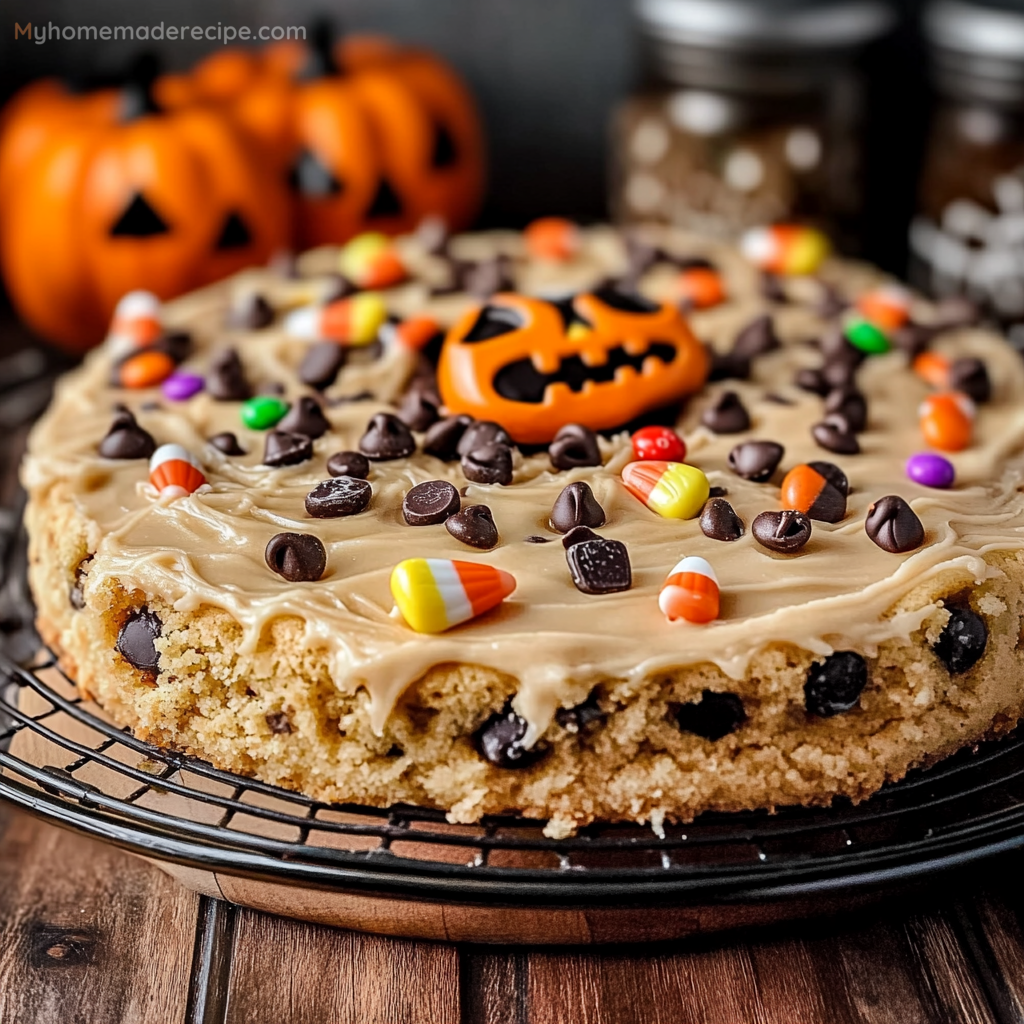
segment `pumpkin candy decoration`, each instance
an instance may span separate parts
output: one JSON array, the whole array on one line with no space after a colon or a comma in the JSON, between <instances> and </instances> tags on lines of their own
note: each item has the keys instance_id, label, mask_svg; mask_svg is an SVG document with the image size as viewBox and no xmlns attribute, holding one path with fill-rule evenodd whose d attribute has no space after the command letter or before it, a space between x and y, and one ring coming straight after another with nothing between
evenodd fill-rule
<instances>
[{"instance_id":1,"label":"pumpkin candy decoration","mask_svg":"<svg viewBox=\"0 0 1024 1024\"><path fill-rule=\"evenodd\" d=\"M599 431L620 426L648 411L673 402L702 387L709 369L709 356L673 303L658 305L608 287L555 302L509 293L496 294L484 307L470 310L455 323L444 341L437 370L441 397L449 413L499 422L517 443L547 444L566 423L576 423Z\"/></svg>"}]
</instances>

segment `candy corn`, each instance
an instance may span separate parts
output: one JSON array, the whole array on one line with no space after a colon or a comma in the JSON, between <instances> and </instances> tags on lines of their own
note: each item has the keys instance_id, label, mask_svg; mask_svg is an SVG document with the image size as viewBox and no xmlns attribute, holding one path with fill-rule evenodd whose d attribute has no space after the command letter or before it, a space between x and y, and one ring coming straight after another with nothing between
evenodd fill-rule
<instances>
[{"instance_id":1,"label":"candy corn","mask_svg":"<svg viewBox=\"0 0 1024 1024\"><path fill-rule=\"evenodd\" d=\"M149 480L163 498L185 497L207 482L198 461L194 456L181 446L176 444L166 444L159 447L151 457L149 467Z\"/></svg>"},{"instance_id":2,"label":"candy corn","mask_svg":"<svg viewBox=\"0 0 1024 1024\"><path fill-rule=\"evenodd\" d=\"M789 224L777 224L748 230L741 238L740 247L745 257L761 269L770 273L792 275L806 275L814 273L829 253L830 247L828 240L821 232L805 226Z\"/></svg>"},{"instance_id":3,"label":"candy corn","mask_svg":"<svg viewBox=\"0 0 1024 1024\"><path fill-rule=\"evenodd\" d=\"M722 303L725 298L725 291L721 277L717 271L703 267L693 267L682 270L677 281L677 287L680 300L692 309L706 309Z\"/></svg>"},{"instance_id":4,"label":"candy corn","mask_svg":"<svg viewBox=\"0 0 1024 1024\"><path fill-rule=\"evenodd\" d=\"M697 516L709 496L709 484L704 473L695 467L683 463L662 461L638 461L627 464L622 471L622 480L627 489L650 509L665 518L688 519Z\"/></svg>"},{"instance_id":5,"label":"candy corn","mask_svg":"<svg viewBox=\"0 0 1024 1024\"><path fill-rule=\"evenodd\" d=\"M556 262L564 262L573 258L579 250L581 241L578 227L570 220L554 217L544 217L533 221L524 230L524 239L529 254L536 258Z\"/></svg>"},{"instance_id":6,"label":"candy corn","mask_svg":"<svg viewBox=\"0 0 1024 1024\"><path fill-rule=\"evenodd\" d=\"M127 357L116 369L116 381L122 388L141 389L155 386L166 380L175 371L176 363L168 353L154 349L144 349Z\"/></svg>"},{"instance_id":7,"label":"candy corn","mask_svg":"<svg viewBox=\"0 0 1024 1024\"><path fill-rule=\"evenodd\" d=\"M284 324L285 331L293 337L306 340L330 340L356 347L368 345L375 340L378 330L387 320L387 309L381 297L371 291L346 298L340 299L323 306L306 306L293 311L286 318Z\"/></svg>"},{"instance_id":8,"label":"candy corn","mask_svg":"<svg viewBox=\"0 0 1024 1024\"><path fill-rule=\"evenodd\" d=\"M516 589L516 580L511 574L484 564L463 561L431 558L414 558L400 562L392 571L390 587L397 606L411 628L420 633L438 633L471 619L497 606Z\"/></svg>"},{"instance_id":9,"label":"candy corn","mask_svg":"<svg viewBox=\"0 0 1024 1024\"><path fill-rule=\"evenodd\" d=\"M635 459L643 461L658 460L674 462L682 462L685 458L687 450L684 440L670 427L653 425L639 429L633 434L631 440Z\"/></svg>"},{"instance_id":10,"label":"candy corn","mask_svg":"<svg viewBox=\"0 0 1024 1024\"><path fill-rule=\"evenodd\" d=\"M162 332L160 317L161 304L157 296L147 291L137 290L128 293L121 298L115 308L108 334L108 344L115 348L122 347L131 348L143 347L153 342Z\"/></svg>"},{"instance_id":11,"label":"candy corn","mask_svg":"<svg viewBox=\"0 0 1024 1024\"><path fill-rule=\"evenodd\" d=\"M389 343L394 343L413 351L418 351L422 349L442 330L439 324L431 316L422 315L412 317L395 324L385 323L381 329L381 338Z\"/></svg>"},{"instance_id":12,"label":"candy corn","mask_svg":"<svg viewBox=\"0 0 1024 1024\"><path fill-rule=\"evenodd\" d=\"M892 331L904 325L909 318L910 294L904 289L896 285L888 284L865 292L858 299L856 305L860 313L873 324L884 331Z\"/></svg>"},{"instance_id":13,"label":"candy corn","mask_svg":"<svg viewBox=\"0 0 1024 1024\"><path fill-rule=\"evenodd\" d=\"M356 236L342 248L339 261L341 273L358 288L385 288L398 284L407 278L407 270L388 236L378 232L368 232Z\"/></svg>"},{"instance_id":14,"label":"candy corn","mask_svg":"<svg viewBox=\"0 0 1024 1024\"><path fill-rule=\"evenodd\" d=\"M951 364L948 358L936 352L926 351L916 355L912 365L914 372L933 387L943 388L948 387Z\"/></svg>"},{"instance_id":15,"label":"candy corn","mask_svg":"<svg viewBox=\"0 0 1024 1024\"><path fill-rule=\"evenodd\" d=\"M945 451L960 451L971 443L975 410L974 404L968 396L960 392L945 392L930 396L919 406L919 424L925 441L933 447Z\"/></svg>"},{"instance_id":16,"label":"candy corn","mask_svg":"<svg viewBox=\"0 0 1024 1024\"><path fill-rule=\"evenodd\" d=\"M682 559L674 568L662 586L659 596L659 607L669 621L681 619L694 623L707 623L718 617L720 608L720 592L717 578L710 564L703 558L691 556Z\"/></svg>"}]
</instances>

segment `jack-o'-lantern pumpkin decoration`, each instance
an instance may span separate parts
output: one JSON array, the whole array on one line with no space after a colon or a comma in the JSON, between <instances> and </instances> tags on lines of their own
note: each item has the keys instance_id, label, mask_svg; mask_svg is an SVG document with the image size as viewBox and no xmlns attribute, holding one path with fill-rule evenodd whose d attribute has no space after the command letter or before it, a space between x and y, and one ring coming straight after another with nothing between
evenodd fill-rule
<instances>
[{"instance_id":1,"label":"jack-o'-lantern pumpkin decoration","mask_svg":"<svg viewBox=\"0 0 1024 1024\"><path fill-rule=\"evenodd\" d=\"M496 294L484 307L468 311L451 328L442 347L437 373L441 396L448 412L500 423L517 442L532 444L549 443L562 426L574 422L598 431L620 426L649 411L676 401L702 387L710 367L707 353L675 306L669 303L659 305L609 287L555 302L509 293Z\"/></svg>"},{"instance_id":2,"label":"jack-o'-lantern pumpkin decoration","mask_svg":"<svg viewBox=\"0 0 1024 1024\"><path fill-rule=\"evenodd\" d=\"M20 315L38 333L70 349L79 351L102 339L116 302L127 292L142 288L166 299L260 262L291 242L288 195L244 131L220 111L190 107L166 113L153 106L146 75L119 92L77 97L52 84L31 87L37 91L8 119L0 139L0 263L9 292Z\"/></svg>"}]
</instances>

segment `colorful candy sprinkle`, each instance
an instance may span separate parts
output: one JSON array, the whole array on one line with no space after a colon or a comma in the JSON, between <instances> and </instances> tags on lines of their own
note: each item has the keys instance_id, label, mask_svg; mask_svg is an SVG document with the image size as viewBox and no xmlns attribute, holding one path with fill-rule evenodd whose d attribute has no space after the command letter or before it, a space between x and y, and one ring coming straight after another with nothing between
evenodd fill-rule
<instances>
[{"instance_id":1,"label":"colorful candy sprinkle","mask_svg":"<svg viewBox=\"0 0 1024 1024\"><path fill-rule=\"evenodd\" d=\"M165 397L173 401L184 401L199 393L204 388L204 378L197 374L179 370L174 372L163 382L162 391Z\"/></svg>"},{"instance_id":2,"label":"colorful candy sprinkle","mask_svg":"<svg viewBox=\"0 0 1024 1024\"><path fill-rule=\"evenodd\" d=\"M775 274L796 275L806 275L814 273L829 253L830 245L825 235L813 228L791 224L777 224L748 230L742 237L740 244L743 255L762 270Z\"/></svg>"},{"instance_id":3,"label":"colorful candy sprinkle","mask_svg":"<svg viewBox=\"0 0 1024 1024\"><path fill-rule=\"evenodd\" d=\"M720 609L720 592L717 578L710 564L704 558L689 556L681 560L674 568L662 586L659 596L659 607L670 622L681 619L694 623L707 623L718 617Z\"/></svg>"},{"instance_id":4,"label":"colorful candy sprinkle","mask_svg":"<svg viewBox=\"0 0 1024 1024\"><path fill-rule=\"evenodd\" d=\"M342 249L339 260L341 273L358 288L385 288L398 284L407 278L407 271L391 240L381 232L366 232L351 239Z\"/></svg>"},{"instance_id":5,"label":"colorful candy sprinkle","mask_svg":"<svg viewBox=\"0 0 1024 1024\"><path fill-rule=\"evenodd\" d=\"M573 258L579 250L581 241L579 229L571 220L555 217L544 217L533 221L524 229L523 236L528 252L535 258L558 262L564 262Z\"/></svg>"},{"instance_id":6,"label":"colorful candy sprinkle","mask_svg":"<svg viewBox=\"0 0 1024 1024\"><path fill-rule=\"evenodd\" d=\"M936 352L924 351L915 357L912 366L915 373L932 386L938 388L946 388L949 384L951 363L948 358Z\"/></svg>"},{"instance_id":7,"label":"colorful candy sprinkle","mask_svg":"<svg viewBox=\"0 0 1024 1024\"><path fill-rule=\"evenodd\" d=\"M919 424L925 441L933 447L943 451L958 451L967 447L971 442L975 412L974 404L968 396L959 392L946 392L929 396L919 406Z\"/></svg>"},{"instance_id":8,"label":"colorful candy sprinkle","mask_svg":"<svg viewBox=\"0 0 1024 1024\"><path fill-rule=\"evenodd\" d=\"M860 313L869 321L884 331L890 332L904 325L909 318L911 296L907 290L896 285L888 284L865 292L858 299L856 305Z\"/></svg>"},{"instance_id":9,"label":"colorful candy sprinkle","mask_svg":"<svg viewBox=\"0 0 1024 1024\"><path fill-rule=\"evenodd\" d=\"M241 407L241 417L244 424L251 429L258 430L265 430L273 427L286 415L290 404L278 397L262 395L251 398L244 402Z\"/></svg>"},{"instance_id":10,"label":"colorful candy sprinkle","mask_svg":"<svg viewBox=\"0 0 1024 1024\"><path fill-rule=\"evenodd\" d=\"M955 469L951 462L937 453L916 453L908 459L905 469L909 479L923 486L939 489L946 489L952 486L955 479Z\"/></svg>"},{"instance_id":11,"label":"colorful candy sprinkle","mask_svg":"<svg viewBox=\"0 0 1024 1024\"><path fill-rule=\"evenodd\" d=\"M150 459L149 468L149 480L162 498L174 498L187 496L207 482L196 458L182 446L175 444L165 444L156 449Z\"/></svg>"},{"instance_id":12,"label":"colorful candy sprinkle","mask_svg":"<svg viewBox=\"0 0 1024 1024\"><path fill-rule=\"evenodd\" d=\"M393 570L390 582L391 592L401 613L411 628L420 633L438 633L471 619L497 606L515 590L516 580L511 574L490 566L466 561L429 558L415 558L402 561Z\"/></svg>"},{"instance_id":13,"label":"colorful candy sprinkle","mask_svg":"<svg viewBox=\"0 0 1024 1024\"><path fill-rule=\"evenodd\" d=\"M853 316L846 324L844 330L845 337L854 347L867 354L883 354L889 351L891 346L886 333L874 323L867 319Z\"/></svg>"},{"instance_id":14,"label":"colorful candy sprinkle","mask_svg":"<svg viewBox=\"0 0 1024 1024\"><path fill-rule=\"evenodd\" d=\"M725 301L725 290L721 277L717 271L704 267L693 267L682 270L677 281L677 287L680 300L693 309L708 309Z\"/></svg>"},{"instance_id":15,"label":"colorful candy sprinkle","mask_svg":"<svg viewBox=\"0 0 1024 1024\"><path fill-rule=\"evenodd\" d=\"M156 386L168 378L174 371L176 365L172 357L167 353L153 349L145 349L126 358L117 369L117 379L122 388L141 389Z\"/></svg>"},{"instance_id":16,"label":"colorful candy sprinkle","mask_svg":"<svg viewBox=\"0 0 1024 1024\"><path fill-rule=\"evenodd\" d=\"M332 302L324 306L306 306L295 310L287 316L284 322L285 331L292 337L312 341L330 340L356 347L368 345L376 339L377 332L387 319L387 308L381 296L371 291Z\"/></svg>"},{"instance_id":17,"label":"colorful candy sprinkle","mask_svg":"<svg viewBox=\"0 0 1024 1024\"><path fill-rule=\"evenodd\" d=\"M642 461L659 460L674 462L681 462L685 459L687 451L686 445L682 438L671 428L663 426L648 426L636 431L632 436L632 445L635 458Z\"/></svg>"},{"instance_id":18,"label":"colorful candy sprinkle","mask_svg":"<svg viewBox=\"0 0 1024 1024\"><path fill-rule=\"evenodd\" d=\"M813 465L801 464L790 470L783 479L780 489L780 503L784 508L802 512L811 519L832 523L840 521L846 515L846 493Z\"/></svg>"},{"instance_id":19,"label":"colorful candy sprinkle","mask_svg":"<svg viewBox=\"0 0 1024 1024\"><path fill-rule=\"evenodd\" d=\"M709 485L705 474L695 467L683 463L666 461L638 461L627 464L622 471L623 483L630 492L650 509L665 518L690 519L698 515L709 496Z\"/></svg>"}]
</instances>

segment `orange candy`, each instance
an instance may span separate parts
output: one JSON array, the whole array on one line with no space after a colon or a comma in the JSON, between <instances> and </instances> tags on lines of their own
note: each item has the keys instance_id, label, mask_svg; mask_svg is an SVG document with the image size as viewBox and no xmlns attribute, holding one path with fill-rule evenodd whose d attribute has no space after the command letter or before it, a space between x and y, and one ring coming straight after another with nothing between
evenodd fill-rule
<instances>
[{"instance_id":1,"label":"orange candy","mask_svg":"<svg viewBox=\"0 0 1024 1024\"><path fill-rule=\"evenodd\" d=\"M934 387L941 388L948 387L950 366L950 362L946 357L934 352L925 351L916 356L912 365L914 372L928 383Z\"/></svg>"},{"instance_id":2,"label":"orange candy","mask_svg":"<svg viewBox=\"0 0 1024 1024\"><path fill-rule=\"evenodd\" d=\"M863 316L884 331L893 331L904 325L909 318L909 295L904 289L891 285L872 289L862 294L857 301L857 307Z\"/></svg>"},{"instance_id":3,"label":"orange candy","mask_svg":"<svg viewBox=\"0 0 1024 1024\"><path fill-rule=\"evenodd\" d=\"M919 422L923 437L929 445L942 451L959 451L971 444L974 415L974 406L969 397L959 392L947 392L929 396L921 405L919 411Z\"/></svg>"},{"instance_id":4,"label":"orange candy","mask_svg":"<svg viewBox=\"0 0 1024 1024\"><path fill-rule=\"evenodd\" d=\"M721 276L713 269L701 267L693 267L681 271L678 280L678 288L681 300L687 303L693 309L706 309L722 303L725 299L725 293Z\"/></svg>"},{"instance_id":5,"label":"orange candy","mask_svg":"<svg viewBox=\"0 0 1024 1024\"><path fill-rule=\"evenodd\" d=\"M693 623L706 623L718 618L720 610L720 594L717 578L710 564L703 558L692 556L683 559L676 565L662 586L659 596L659 607L670 622L680 619Z\"/></svg>"},{"instance_id":6,"label":"orange candy","mask_svg":"<svg viewBox=\"0 0 1024 1024\"><path fill-rule=\"evenodd\" d=\"M118 368L118 379L121 386L126 388L139 389L156 386L162 382L172 374L176 365L171 356L164 352L148 348L126 359Z\"/></svg>"},{"instance_id":7,"label":"orange candy","mask_svg":"<svg viewBox=\"0 0 1024 1024\"><path fill-rule=\"evenodd\" d=\"M536 258L557 262L564 262L573 258L579 250L580 243L579 230L573 222L564 218L544 217L533 221L524 230L524 238L529 254Z\"/></svg>"},{"instance_id":8,"label":"orange candy","mask_svg":"<svg viewBox=\"0 0 1024 1024\"><path fill-rule=\"evenodd\" d=\"M441 330L440 325L431 317L423 315L409 318L394 326L393 334L394 340L409 350L418 351L425 347Z\"/></svg>"},{"instance_id":9,"label":"orange candy","mask_svg":"<svg viewBox=\"0 0 1024 1024\"><path fill-rule=\"evenodd\" d=\"M783 508L802 512L812 519L825 522L837 522L844 518L846 511L846 493L811 465L801 464L794 467L785 475L780 488L780 503Z\"/></svg>"}]
</instances>

